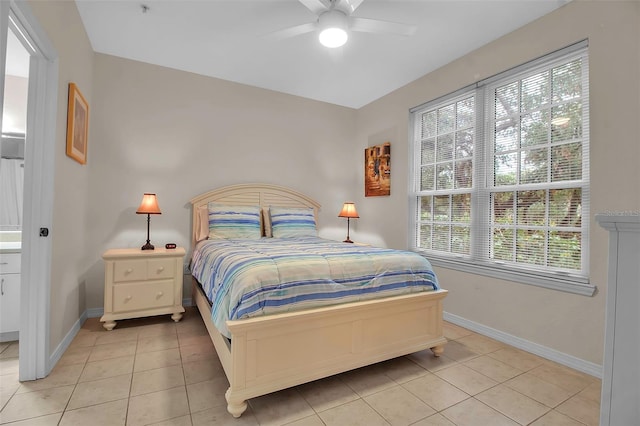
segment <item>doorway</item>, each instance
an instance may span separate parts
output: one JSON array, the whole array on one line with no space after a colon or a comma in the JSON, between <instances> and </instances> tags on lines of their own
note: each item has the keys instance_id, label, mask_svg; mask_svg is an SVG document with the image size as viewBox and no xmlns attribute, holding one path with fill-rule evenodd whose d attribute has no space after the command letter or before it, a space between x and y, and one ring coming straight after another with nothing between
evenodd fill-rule
<instances>
[{"instance_id":1,"label":"doorway","mask_svg":"<svg viewBox=\"0 0 640 426\"><path fill-rule=\"evenodd\" d=\"M18 358L20 314L20 270L24 183L24 159L27 113L29 67L30 55L10 27L7 38L2 125L0 143L0 358L6 359L14 357Z\"/></svg>"},{"instance_id":2,"label":"doorway","mask_svg":"<svg viewBox=\"0 0 640 426\"><path fill-rule=\"evenodd\" d=\"M22 240L22 218L24 191L24 145L27 127L27 106L29 83L29 63L31 56L10 27L7 39L7 50L4 74L4 94L2 116L2 131L0 139L0 359L18 359L19 349L20 307L20 267Z\"/></svg>"},{"instance_id":3,"label":"doorway","mask_svg":"<svg viewBox=\"0 0 640 426\"><path fill-rule=\"evenodd\" d=\"M51 228L53 203L54 158L58 72L57 54L40 25L31 12L27 3L21 0L0 1L0 70L6 70L7 45L9 37L13 35L29 55L26 122L24 138L24 186L22 208L20 265L19 350L19 380L24 381L45 377L51 370L49 339L49 309L51 243L50 238L40 238L40 228ZM4 108L5 88L5 73L0 71L0 112ZM4 114L0 114L0 128L5 128L2 122Z\"/></svg>"}]
</instances>

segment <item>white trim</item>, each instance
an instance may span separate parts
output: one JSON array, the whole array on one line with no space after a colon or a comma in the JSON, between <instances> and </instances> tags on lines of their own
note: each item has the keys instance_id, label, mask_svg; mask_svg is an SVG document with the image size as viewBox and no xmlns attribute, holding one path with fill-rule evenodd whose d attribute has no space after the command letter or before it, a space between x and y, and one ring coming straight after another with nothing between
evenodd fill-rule
<instances>
[{"instance_id":1,"label":"white trim","mask_svg":"<svg viewBox=\"0 0 640 426\"><path fill-rule=\"evenodd\" d=\"M465 91L473 90L478 87L488 85L497 80L501 79L506 75L513 75L524 72L540 65L540 63L544 63L549 60L553 60L559 57L570 55L575 52L588 47L588 40L586 39L563 48L515 67L503 71L495 75L476 82L450 93L444 95L416 106L409 109L409 113L413 113L419 110L431 107L433 105L443 102L447 99L455 98L461 93Z\"/></svg>"},{"instance_id":2,"label":"white trim","mask_svg":"<svg viewBox=\"0 0 640 426\"><path fill-rule=\"evenodd\" d=\"M8 19L10 7L6 2L0 1L0 35L3 35L0 38L0 70L6 70L6 64L8 29ZM0 72L0 132L2 128L3 113L4 101L3 103L4 96L5 76L5 72Z\"/></svg>"},{"instance_id":3,"label":"white trim","mask_svg":"<svg viewBox=\"0 0 640 426\"><path fill-rule=\"evenodd\" d=\"M443 316L445 320L452 323L520 349L534 354L598 378L603 378L603 366L573 356L556 350L501 331L492 328L450 313L444 311ZM446 354L446 345L445 347L445 356Z\"/></svg>"},{"instance_id":4,"label":"white trim","mask_svg":"<svg viewBox=\"0 0 640 426\"><path fill-rule=\"evenodd\" d=\"M468 329L512 346L537 355L598 378L602 378L603 370L603 366L555 350L547 347L512 335L472 321L451 313L445 312L443 314L444 320ZM100 317L103 313L103 308L88 308L81 316L66 336L51 357L51 365L54 365L67 348L86 319ZM183 298L183 306L192 306L192 298Z\"/></svg>"},{"instance_id":5,"label":"white trim","mask_svg":"<svg viewBox=\"0 0 640 426\"><path fill-rule=\"evenodd\" d=\"M595 295L597 287L587 281L581 280L573 276L556 273L552 275L541 275L535 271L530 271L511 269L503 269L496 266L483 266L455 259L447 259L439 257L435 257L425 252L419 252L430 261L432 265L445 268L494 278L519 283L533 285L541 287L590 297Z\"/></svg>"},{"instance_id":6,"label":"white trim","mask_svg":"<svg viewBox=\"0 0 640 426\"><path fill-rule=\"evenodd\" d=\"M543 183L496 186L492 184L495 136L492 129L495 118L488 103L497 87L507 82L514 82L541 70L551 69L571 61L582 60L582 80L588 80L588 64L587 41L582 41L505 72L424 104L419 108L412 108L409 130L411 150L409 200L409 225L410 249L423 255L435 265L476 274L592 297L598 289L589 280L589 221L583 219L581 227L523 226L516 224L504 225L514 231L521 229L538 229L544 231L548 244L550 232L561 230L581 233L581 270L521 263L516 261L496 261L491 255L493 228L491 195L497 192L539 189L547 192L553 189L578 188L582 189L582 218L589 217L588 130L588 85L583 85L582 99L584 132L581 139L583 154L582 164L583 174L581 180L553 182L548 171L547 181ZM422 145L426 139L421 122L424 114L431 114L443 107L455 107L458 101L475 95L475 137L473 160L473 188L447 189L438 190L437 185L427 190L421 188L421 166L433 167L434 180L437 180L437 169L439 162L435 151L432 158L422 164ZM471 223L456 223L452 215L446 219L434 215L423 220L419 197L449 197L450 205L452 194L471 193ZM449 229L449 245L453 240L452 224L470 229L470 249L468 254L456 254L451 252L451 246L442 251L433 250L429 247L421 247L420 234L422 225L429 225L433 243L435 236L434 227L441 226ZM548 150L560 145L549 140L542 147ZM515 254L517 240L513 237L511 253ZM544 253L546 263L550 248L547 243ZM446 164L456 164L457 159L446 159ZM549 216L549 201L544 215ZM519 152L525 148L519 147L512 152ZM435 200L431 207L435 214ZM456 123L454 131L459 130Z\"/></svg>"},{"instance_id":7,"label":"white trim","mask_svg":"<svg viewBox=\"0 0 640 426\"><path fill-rule=\"evenodd\" d=\"M25 173L24 216L22 236L22 253L21 324L27 328L20 346L21 369L20 380L30 380L45 377L52 367L47 363L49 350L51 245L51 238L43 238L38 235L41 227L52 228L53 192L53 151L54 141L47 141L55 132L55 122L47 123L47 110L56 105L48 105L57 96L50 92L57 92L57 84L52 84L52 80L57 80L57 71L43 58L32 55L30 69L27 123L34 123L33 131L27 134L25 158L27 159L29 172ZM32 359L26 366L24 362L23 352ZM35 373L32 369L31 362L35 362Z\"/></svg>"},{"instance_id":8,"label":"white trim","mask_svg":"<svg viewBox=\"0 0 640 426\"><path fill-rule=\"evenodd\" d=\"M49 365L54 366L58 362L70 345L84 323L87 319L87 311L83 312L79 319L75 322L71 328L60 343L56 348L51 355L49 359Z\"/></svg>"},{"instance_id":9,"label":"white trim","mask_svg":"<svg viewBox=\"0 0 640 426\"><path fill-rule=\"evenodd\" d=\"M19 340L19 332L17 331L13 331L9 332L6 332L0 333L0 342L10 342Z\"/></svg>"}]
</instances>

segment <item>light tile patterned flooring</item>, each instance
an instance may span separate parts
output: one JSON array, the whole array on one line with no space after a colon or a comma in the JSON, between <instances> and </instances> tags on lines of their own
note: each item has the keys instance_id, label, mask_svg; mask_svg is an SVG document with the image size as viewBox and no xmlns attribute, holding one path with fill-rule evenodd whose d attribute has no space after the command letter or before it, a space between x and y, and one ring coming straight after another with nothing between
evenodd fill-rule
<instances>
[{"instance_id":1,"label":"light tile patterned flooring","mask_svg":"<svg viewBox=\"0 0 640 426\"><path fill-rule=\"evenodd\" d=\"M250 400L249 407L240 419L234 419L227 413L224 395L228 383L205 328L196 310L189 308L181 322L175 324L166 316L120 322L112 332L106 332L96 318L88 319L48 378L30 382L18 383L17 344L0 343L0 424L27 425L292 425L300 426L329 425L349 426L354 425L470 425L487 426L510 425L598 425L601 381L446 322L445 335L449 340L443 357L436 358L427 350Z\"/></svg>"}]
</instances>

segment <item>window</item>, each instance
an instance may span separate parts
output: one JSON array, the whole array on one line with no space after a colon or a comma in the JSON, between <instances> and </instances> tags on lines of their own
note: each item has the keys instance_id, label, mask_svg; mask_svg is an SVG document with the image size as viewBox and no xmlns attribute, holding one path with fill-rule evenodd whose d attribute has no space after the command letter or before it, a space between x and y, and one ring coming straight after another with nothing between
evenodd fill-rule
<instances>
[{"instance_id":1,"label":"window","mask_svg":"<svg viewBox=\"0 0 640 426\"><path fill-rule=\"evenodd\" d=\"M411 196L413 228L412 248L427 255L435 264L585 294L593 294L594 288L588 281L588 219L589 193L588 60L585 42L504 73L412 110L414 175Z\"/></svg>"}]
</instances>

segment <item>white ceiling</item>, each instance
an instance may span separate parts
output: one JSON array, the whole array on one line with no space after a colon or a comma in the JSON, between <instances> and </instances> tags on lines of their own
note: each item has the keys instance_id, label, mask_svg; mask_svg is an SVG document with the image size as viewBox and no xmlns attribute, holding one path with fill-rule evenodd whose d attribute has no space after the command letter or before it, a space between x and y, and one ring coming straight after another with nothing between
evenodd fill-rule
<instances>
[{"instance_id":1,"label":"white ceiling","mask_svg":"<svg viewBox=\"0 0 640 426\"><path fill-rule=\"evenodd\" d=\"M315 32L281 40L271 40L266 34L287 27L315 21L317 17L296 0L75 0L94 51L219 78L353 108L359 108L481 46L562 6L568 0L365 0L352 16L399 22L417 26L417 32L411 37L352 32L346 46L336 49L328 49L319 44ZM142 4L149 8L144 14Z\"/></svg>"}]
</instances>

